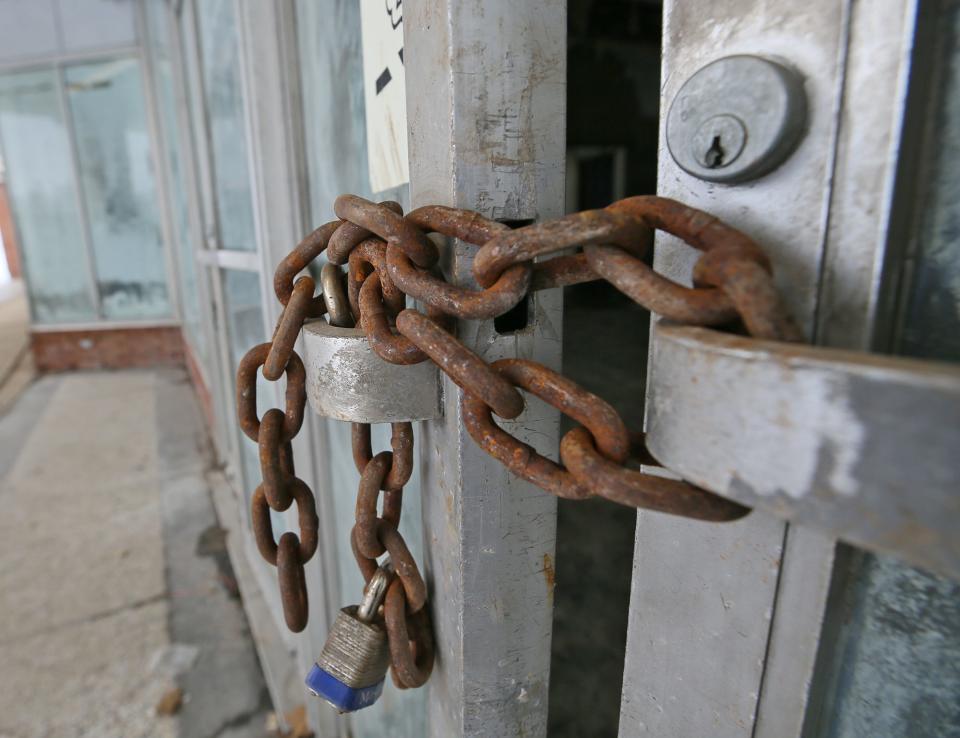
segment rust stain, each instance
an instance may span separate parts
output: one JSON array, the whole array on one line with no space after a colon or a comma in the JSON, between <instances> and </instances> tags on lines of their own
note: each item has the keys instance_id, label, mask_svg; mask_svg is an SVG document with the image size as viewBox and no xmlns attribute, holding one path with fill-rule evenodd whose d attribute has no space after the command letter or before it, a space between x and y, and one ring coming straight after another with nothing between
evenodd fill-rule
<instances>
[{"instance_id":1,"label":"rust stain","mask_svg":"<svg viewBox=\"0 0 960 738\"><path fill-rule=\"evenodd\" d=\"M549 554L545 553L543 555L543 567L542 571L547 585L549 595L552 600L555 583L555 569L553 563L552 558Z\"/></svg>"}]
</instances>

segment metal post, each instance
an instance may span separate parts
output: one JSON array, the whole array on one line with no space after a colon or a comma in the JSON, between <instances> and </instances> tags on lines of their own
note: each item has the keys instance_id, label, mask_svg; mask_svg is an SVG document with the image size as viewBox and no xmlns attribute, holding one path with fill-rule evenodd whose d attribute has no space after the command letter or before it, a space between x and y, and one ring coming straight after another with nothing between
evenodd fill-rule
<instances>
[{"instance_id":1,"label":"metal post","mask_svg":"<svg viewBox=\"0 0 960 738\"><path fill-rule=\"evenodd\" d=\"M431 736L543 736L546 729L552 611L556 499L516 478L473 443L462 426L460 390L446 380L443 419L425 423L421 451L426 569L437 643L437 666L427 688ZM414 0L403 5L411 193L412 206L436 203L473 209L499 220L522 221L560 216L564 205L566 3L553 1L462 3L451 0ZM558 290L530 297L528 326L511 334L497 334L493 322L460 321L458 337L487 361L509 356L528 357L559 369L561 344L561 296ZM556 459L559 415L528 397L528 408L517 422L503 424L526 442ZM470 271L475 247L453 242L444 256L448 279L458 284L476 286Z\"/></svg>"}]
</instances>

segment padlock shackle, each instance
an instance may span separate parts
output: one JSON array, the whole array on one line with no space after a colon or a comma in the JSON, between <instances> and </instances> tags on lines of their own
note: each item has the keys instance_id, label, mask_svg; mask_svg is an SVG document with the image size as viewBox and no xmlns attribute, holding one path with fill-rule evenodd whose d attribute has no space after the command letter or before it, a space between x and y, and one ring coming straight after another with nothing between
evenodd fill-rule
<instances>
[{"instance_id":1,"label":"padlock shackle","mask_svg":"<svg viewBox=\"0 0 960 738\"><path fill-rule=\"evenodd\" d=\"M394 569L389 555L387 555L372 576L365 588L363 596L357 610L357 618L364 623L370 623L376 615L385 598L388 589L394 575Z\"/></svg>"}]
</instances>

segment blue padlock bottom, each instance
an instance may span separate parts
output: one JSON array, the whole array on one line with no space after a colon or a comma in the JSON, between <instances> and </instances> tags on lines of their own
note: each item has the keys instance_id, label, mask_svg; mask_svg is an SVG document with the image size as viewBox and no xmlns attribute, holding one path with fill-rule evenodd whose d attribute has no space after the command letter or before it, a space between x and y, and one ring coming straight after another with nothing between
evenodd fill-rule
<instances>
[{"instance_id":1,"label":"blue padlock bottom","mask_svg":"<svg viewBox=\"0 0 960 738\"><path fill-rule=\"evenodd\" d=\"M376 684L360 688L349 687L314 663L314 665L304 681L312 693L328 702L341 713L353 712L372 705L382 694L385 680L381 680Z\"/></svg>"}]
</instances>

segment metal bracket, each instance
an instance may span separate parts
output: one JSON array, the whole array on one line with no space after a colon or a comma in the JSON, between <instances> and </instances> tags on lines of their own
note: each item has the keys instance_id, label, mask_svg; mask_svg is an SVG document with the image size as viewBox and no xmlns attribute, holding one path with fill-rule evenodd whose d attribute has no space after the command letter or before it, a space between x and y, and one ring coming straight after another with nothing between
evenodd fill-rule
<instances>
[{"instance_id":1,"label":"metal bracket","mask_svg":"<svg viewBox=\"0 0 960 738\"><path fill-rule=\"evenodd\" d=\"M759 507L785 520L812 526L867 548L894 553L917 565L954 576L960 575L960 434L960 369L950 365L839 350L762 341L661 322L655 332L649 397L648 446L659 462L693 483L747 505Z\"/></svg>"}]
</instances>

